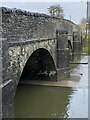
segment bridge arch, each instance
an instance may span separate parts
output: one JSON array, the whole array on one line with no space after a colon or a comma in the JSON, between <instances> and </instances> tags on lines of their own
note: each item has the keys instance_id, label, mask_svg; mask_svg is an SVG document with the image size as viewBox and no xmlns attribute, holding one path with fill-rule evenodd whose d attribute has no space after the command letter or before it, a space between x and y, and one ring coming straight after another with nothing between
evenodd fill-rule
<instances>
[{"instance_id":1,"label":"bridge arch","mask_svg":"<svg viewBox=\"0 0 90 120\"><path fill-rule=\"evenodd\" d=\"M47 49L43 48L39 48L37 49L33 52L32 53L29 57L27 61L26 60L25 65L21 74L20 79L19 79L15 89L14 100L14 109L18 109L15 107L17 106L16 103L17 102L16 97L18 94L18 88L20 84L19 83L27 84L29 82L26 82L31 80L29 79L33 80L37 80L39 79L44 80L45 77L45 80L56 80L56 73L57 75L56 66L54 60L51 54ZM15 113L16 116L16 110L14 111Z\"/></svg>"},{"instance_id":2,"label":"bridge arch","mask_svg":"<svg viewBox=\"0 0 90 120\"><path fill-rule=\"evenodd\" d=\"M34 80L39 80L37 79L42 80L42 79L45 80L53 80L55 79L56 81L56 67L52 56L49 51L44 48L40 48L36 50L30 55L30 56L26 62L26 63L21 74L20 78L20 82L23 81L25 82L25 79Z\"/></svg>"}]
</instances>

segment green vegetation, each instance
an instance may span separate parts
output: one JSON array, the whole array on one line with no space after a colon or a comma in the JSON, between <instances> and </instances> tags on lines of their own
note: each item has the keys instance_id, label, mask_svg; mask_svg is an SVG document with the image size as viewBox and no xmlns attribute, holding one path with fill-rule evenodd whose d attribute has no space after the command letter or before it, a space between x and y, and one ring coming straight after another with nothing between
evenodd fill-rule
<instances>
[{"instance_id":1,"label":"green vegetation","mask_svg":"<svg viewBox=\"0 0 90 120\"><path fill-rule=\"evenodd\" d=\"M86 35L83 41L83 53L85 53L85 55L90 55L90 35L87 36Z\"/></svg>"},{"instance_id":2,"label":"green vegetation","mask_svg":"<svg viewBox=\"0 0 90 120\"><path fill-rule=\"evenodd\" d=\"M79 26L82 30L86 30L86 24L80 24Z\"/></svg>"},{"instance_id":3,"label":"green vegetation","mask_svg":"<svg viewBox=\"0 0 90 120\"><path fill-rule=\"evenodd\" d=\"M60 5L52 5L54 6L50 6L48 9L50 16L61 18L64 18L64 14L63 9Z\"/></svg>"},{"instance_id":4,"label":"green vegetation","mask_svg":"<svg viewBox=\"0 0 90 120\"><path fill-rule=\"evenodd\" d=\"M88 36L85 35L84 39L83 40L83 49L82 53L84 53L86 55L90 55L90 35L86 35ZM85 32L86 30L86 19L84 18L81 19L81 24L79 24L79 25L83 32L83 34L86 34Z\"/></svg>"},{"instance_id":5,"label":"green vegetation","mask_svg":"<svg viewBox=\"0 0 90 120\"><path fill-rule=\"evenodd\" d=\"M88 55L90 55L90 34L88 37Z\"/></svg>"}]
</instances>

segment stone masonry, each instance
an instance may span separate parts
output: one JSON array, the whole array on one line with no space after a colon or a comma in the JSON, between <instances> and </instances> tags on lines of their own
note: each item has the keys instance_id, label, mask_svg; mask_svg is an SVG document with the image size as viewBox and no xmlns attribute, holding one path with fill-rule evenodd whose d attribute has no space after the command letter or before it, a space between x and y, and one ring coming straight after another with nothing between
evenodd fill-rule
<instances>
[{"instance_id":1,"label":"stone masonry","mask_svg":"<svg viewBox=\"0 0 90 120\"><path fill-rule=\"evenodd\" d=\"M50 70L50 68L56 73L56 81L70 77L70 69L69 64L70 60L76 60L80 59L81 48L82 42L81 30L80 29L77 25L70 21L65 19L61 19L49 16L44 14L34 13L17 9L11 9L3 7L2 8L2 37L0 40L0 89L2 89L2 109L0 112L0 116L4 118L13 118L14 116L14 102L15 92L19 81L23 71L27 62L34 53L39 50L38 54L41 54L42 51L42 56L49 56L47 57L42 57L44 58L44 62L47 67L47 70ZM53 69L53 67L49 67L48 68L49 63L56 69ZM40 62L36 58L36 62ZM47 51L44 54L43 51ZM35 64L38 65L39 68L39 64ZM50 59L50 60L47 59L51 58ZM44 71L46 70L45 68Z\"/></svg>"}]
</instances>

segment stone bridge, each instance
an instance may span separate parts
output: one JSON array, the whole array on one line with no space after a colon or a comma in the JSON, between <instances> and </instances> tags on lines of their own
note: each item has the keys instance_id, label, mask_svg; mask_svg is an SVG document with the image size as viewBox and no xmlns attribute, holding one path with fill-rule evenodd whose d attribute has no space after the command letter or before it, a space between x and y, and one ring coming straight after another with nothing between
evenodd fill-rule
<instances>
[{"instance_id":1,"label":"stone bridge","mask_svg":"<svg viewBox=\"0 0 90 120\"><path fill-rule=\"evenodd\" d=\"M0 42L0 89L1 93L0 93L2 97L0 107L1 107L0 116L4 118L9 118L14 117L14 101L15 93L19 80L25 79L27 75L30 79L38 80L36 79L40 78L41 80L44 75L45 80L58 81L62 79L66 79L71 76L70 75L70 70L69 63L72 59L72 61L80 59L80 56L82 44L82 34L80 29L77 25L70 21L69 20L52 17L49 16L44 14L34 13L17 9L11 9L3 7L2 8L2 26L1 28L2 32L2 36Z\"/></svg>"}]
</instances>

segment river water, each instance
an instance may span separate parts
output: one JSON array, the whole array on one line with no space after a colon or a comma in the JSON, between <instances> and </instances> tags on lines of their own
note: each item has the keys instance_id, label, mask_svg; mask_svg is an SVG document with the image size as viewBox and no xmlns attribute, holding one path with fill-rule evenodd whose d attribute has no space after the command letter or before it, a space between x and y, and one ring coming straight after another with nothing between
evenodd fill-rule
<instances>
[{"instance_id":1,"label":"river water","mask_svg":"<svg viewBox=\"0 0 90 120\"><path fill-rule=\"evenodd\" d=\"M77 82L77 86L74 87L74 84L73 87L57 87L53 86L53 87L48 86L30 85L19 85L16 93L15 100L15 117L18 118L88 118L88 64L79 64L72 72L72 73L70 74L79 76L79 80L75 79L74 78L74 82ZM85 57L82 57L82 61L86 61L87 59L86 55Z\"/></svg>"}]
</instances>

